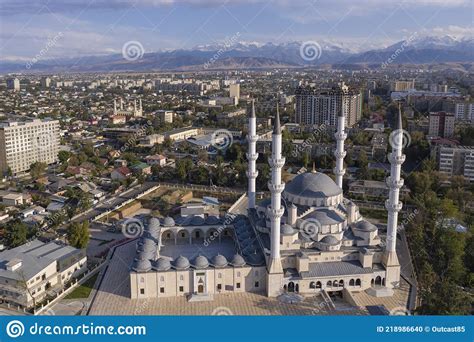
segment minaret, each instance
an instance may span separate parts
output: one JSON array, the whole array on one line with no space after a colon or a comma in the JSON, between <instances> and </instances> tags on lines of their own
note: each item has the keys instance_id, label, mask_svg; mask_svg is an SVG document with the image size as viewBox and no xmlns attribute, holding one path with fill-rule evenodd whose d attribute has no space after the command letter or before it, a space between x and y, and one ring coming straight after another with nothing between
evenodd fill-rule
<instances>
[{"instance_id":1,"label":"minaret","mask_svg":"<svg viewBox=\"0 0 474 342\"><path fill-rule=\"evenodd\" d=\"M391 165L391 170L390 175L386 181L389 188L389 198L385 204L388 213L387 230L386 245L383 260L387 272L386 279L386 287L391 288L398 285L400 278L400 267L396 251L396 244L398 220L398 213L402 208L402 204L399 200L399 192L404 183L403 179L401 179L401 166L405 160L405 155L402 154L403 142L402 116L400 107L399 109L397 128L393 133L391 141L392 147L392 151L389 156L389 160Z\"/></svg>"},{"instance_id":2,"label":"minaret","mask_svg":"<svg viewBox=\"0 0 474 342\"><path fill-rule=\"evenodd\" d=\"M334 173L336 177L336 183L342 190L343 182L343 177L345 173L344 164L344 160L346 153L344 150L344 142L348 135L345 132L345 119L344 114L342 108L338 116L338 127L335 136L337 143L336 150L334 153L336 160L336 165L334 169Z\"/></svg>"},{"instance_id":3,"label":"minaret","mask_svg":"<svg viewBox=\"0 0 474 342\"><path fill-rule=\"evenodd\" d=\"M248 153L246 154L248 162L248 168L247 172L248 182L248 209L252 209L255 208L256 190L256 179L258 175L258 171L256 169L256 161L258 157L258 153L256 153L256 143L258 139L256 132L256 119L254 101L252 101L252 106L251 111L249 117L249 127L247 139L248 141Z\"/></svg>"},{"instance_id":4,"label":"minaret","mask_svg":"<svg viewBox=\"0 0 474 342\"><path fill-rule=\"evenodd\" d=\"M267 184L271 194L271 207L267 213L271 222L271 231L270 233L271 247L270 257L267 265L268 271L267 292L268 296L275 296L279 295L282 287L283 272L280 255L280 238L281 218L284 212L284 209L281 204L281 194L285 186L281 179L282 166L283 167L286 159L282 157L282 138L279 114L278 103L277 107L272 138L272 154L269 159L269 163L271 167L271 181Z\"/></svg>"},{"instance_id":5,"label":"minaret","mask_svg":"<svg viewBox=\"0 0 474 342\"><path fill-rule=\"evenodd\" d=\"M124 109L124 105L123 100L124 99L120 98L120 108L123 112Z\"/></svg>"},{"instance_id":6,"label":"minaret","mask_svg":"<svg viewBox=\"0 0 474 342\"><path fill-rule=\"evenodd\" d=\"M137 102L135 98L134 101L134 112L133 116L138 116L137 113Z\"/></svg>"},{"instance_id":7,"label":"minaret","mask_svg":"<svg viewBox=\"0 0 474 342\"><path fill-rule=\"evenodd\" d=\"M141 117L143 114L142 103L142 99L140 96L139 103L139 111Z\"/></svg>"},{"instance_id":8,"label":"minaret","mask_svg":"<svg viewBox=\"0 0 474 342\"><path fill-rule=\"evenodd\" d=\"M117 113L117 102L115 98L114 99L114 115L118 114Z\"/></svg>"}]
</instances>

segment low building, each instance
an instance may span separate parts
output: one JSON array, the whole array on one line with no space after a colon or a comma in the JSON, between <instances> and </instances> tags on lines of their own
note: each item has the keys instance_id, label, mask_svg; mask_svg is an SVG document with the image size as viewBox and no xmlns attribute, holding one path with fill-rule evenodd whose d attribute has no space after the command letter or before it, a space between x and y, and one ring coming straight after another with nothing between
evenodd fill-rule
<instances>
[{"instance_id":1,"label":"low building","mask_svg":"<svg viewBox=\"0 0 474 342\"><path fill-rule=\"evenodd\" d=\"M45 298L48 290L55 289L59 290L64 288L64 285L73 278L78 276L87 270L87 259L85 251L54 242L45 243L38 240L37 239L20 246L0 253L0 294L3 301L12 304L27 308L31 307L38 303Z\"/></svg>"},{"instance_id":2,"label":"low building","mask_svg":"<svg viewBox=\"0 0 474 342\"><path fill-rule=\"evenodd\" d=\"M166 163L166 157L158 154L159 155L155 155L147 156L145 159L147 164L151 166L156 165L163 167Z\"/></svg>"},{"instance_id":3,"label":"low building","mask_svg":"<svg viewBox=\"0 0 474 342\"><path fill-rule=\"evenodd\" d=\"M389 188L385 182L368 180L357 180L349 184L349 193L353 196L361 196L367 198L374 198L372 199L381 198L386 198L389 194ZM410 191L405 185L400 190L400 194L401 198L405 198L409 195Z\"/></svg>"}]
</instances>

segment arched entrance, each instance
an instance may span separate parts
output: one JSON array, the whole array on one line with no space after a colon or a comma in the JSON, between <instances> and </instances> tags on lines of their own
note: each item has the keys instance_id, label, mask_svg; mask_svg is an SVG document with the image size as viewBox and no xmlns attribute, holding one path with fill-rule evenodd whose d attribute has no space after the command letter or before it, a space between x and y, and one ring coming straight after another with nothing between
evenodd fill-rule
<instances>
[{"instance_id":1,"label":"arched entrance","mask_svg":"<svg viewBox=\"0 0 474 342\"><path fill-rule=\"evenodd\" d=\"M198 293L204 293L204 285L200 284L198 286Z\"/></svg>"},{"instance_id":2,"label":"arched entrance","mask_svg":"<svg viewBox=\"0 0 474 342\"><path fill-rule=\"evenodd\" d=\"M295 292L295 286L294 282L289 282L288 287L288 292Z\"/></svg>"}]
</instances>

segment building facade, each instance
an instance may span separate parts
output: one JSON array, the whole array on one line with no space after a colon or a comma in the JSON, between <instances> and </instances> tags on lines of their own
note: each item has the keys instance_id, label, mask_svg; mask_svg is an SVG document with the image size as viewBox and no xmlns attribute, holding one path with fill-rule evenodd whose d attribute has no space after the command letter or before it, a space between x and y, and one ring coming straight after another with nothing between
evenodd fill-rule
<instances>
[{"instance_id":1,"label":"building facade","mask_svg":"<svg viewBox=\"0 0 474 342\"><path fill-rule=\"evenodd\" d=\"M27 308L31 307L46 297L48 290L57 289L62 289L66 283L73 278L78 276L87 270L87 258L84 250L76 249L70 246L59 244L55 242L44 243L38 240L34 240L26 244L0 253L0 261L3 266L0 269L0 296L5 302Z\"/></svg>"},{"instance_id":2,"label":"building facade","mask_svg":"<svg viewBox=\"0 0 474 342\"><path fill-rule=\"evenodd\" d=\"M0 123L0 170L5 173L9 168L13 175L29 170L32 163L39 162L50 164L57 162L59 145L59 121L55 120L41 120L37 120L21 122L10 122Z\"/></svg>"},{"instance_id":3,"label":"building facade","mask_svg":"<svg viewBox=\"0 0 474 342\"><path fill-rule=\"evenodd\" d=\"M297 88L295 96L295 122L304 125L324 125L333 127L337 127L337 119L341 112L344 115L347 127L351 127L361 119L362 115L362 104L363 98L361 93L354 90L350 90L346 85L342 84L342 86L329 89Z\"/></svg>"},{"instance_id":4,"label":"building facade","mask_svg":"<svg viewBox=\"0 0 474 342\"><path fill-rule=\"evenodd\" d=\"M441 137L445 138L452 137L454 134L455 115L451 113L443 112L431 112L429 118L429 130L428 135L431 137Z\"/></svg>"}]
</instances>

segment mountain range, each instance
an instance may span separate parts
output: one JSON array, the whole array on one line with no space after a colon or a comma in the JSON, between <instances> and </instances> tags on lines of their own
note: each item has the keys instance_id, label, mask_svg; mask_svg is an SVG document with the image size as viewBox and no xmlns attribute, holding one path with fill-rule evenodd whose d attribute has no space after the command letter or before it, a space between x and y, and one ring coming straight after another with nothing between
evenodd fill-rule
<instances>
[{"instance_id":1,"label":"mountain range","mask_svg":"<svg viewBox=\"0 0 474 342\"><path fill-rule=\"evenodd\" d=\"M26 68L26 62L4 61L0 63L0 73L15 72L69 72L144 71L188 71L242 69L299 68L315 66L348 65L355 65L362 64L374 67L386 67L399 64L425 64L457 62L462 63L474 63L474 37L468 37L457 39L451 36L437 37L430 36L424 37L412 36L411 39L401 41L384 48L357 52L347 48L342 45L329 42L320 42L309 47L309 55L305 57L305 51L301 47L305 42L291 42L279 44L270 43L262 44L250 42L239 42L230 46L225 44L203 45L188 49L144 53L138 60L127 60L120 54L96 56L87 56L79 58L44 59L30 64L30 68Z\"/></svg>"}]
</instances>

